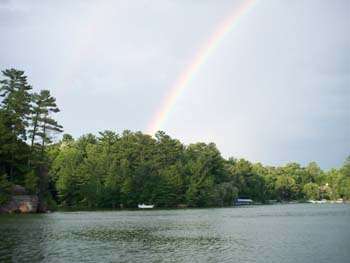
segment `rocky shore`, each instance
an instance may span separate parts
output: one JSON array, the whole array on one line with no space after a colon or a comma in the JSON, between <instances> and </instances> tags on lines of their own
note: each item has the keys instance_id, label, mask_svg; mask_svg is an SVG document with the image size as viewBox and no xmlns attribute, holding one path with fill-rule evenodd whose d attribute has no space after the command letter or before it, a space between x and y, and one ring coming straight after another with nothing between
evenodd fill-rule
<instances>
[{"instance_id":1,"label":"rocky shore","mask_svg":"<svg viewBox=\"0 0 350 263\"><path fill-rule=\"evenodd\" d=\"M35 213L38 211L39 203L39 199L37 195L28 195L24 187L18 185L14 185L13 192L11 198L5 205L1 206L0 207L0 213Z\"/></svg>"}]
</instances>

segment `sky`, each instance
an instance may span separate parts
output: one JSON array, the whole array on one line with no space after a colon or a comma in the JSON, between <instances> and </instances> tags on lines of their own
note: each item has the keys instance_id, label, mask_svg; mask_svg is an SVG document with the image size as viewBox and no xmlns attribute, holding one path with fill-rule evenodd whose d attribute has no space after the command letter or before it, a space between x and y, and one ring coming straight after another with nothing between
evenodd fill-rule
<instances>
[{"instance_id":1,"label":"sky","mask_svg":"<svg viewBox=\"0 0 350 263\"><path fill-rule=\"evenodd\" d=\"M244 158L269 165L281 165L291 162L308 163L314 160L323 168L339 167L350 153L350 1L305 0L287 1L276 0L264 1L257 1L228 33L221 39L176 100L160 129L187 144L197 142L215 142L224 157ZM57 116L65 131L77 137L86 133L95 133L108 129L120 132L126 129L134 131L145 131L160 108L169 91L185 68L192 62L195 55L228 16L245 1L173 0L103 1L83 0L77 1L0 0L0 69L15 68L24 70L35 90L49 89L56 98L61 111Z\"/></svg>"}]
</instances>

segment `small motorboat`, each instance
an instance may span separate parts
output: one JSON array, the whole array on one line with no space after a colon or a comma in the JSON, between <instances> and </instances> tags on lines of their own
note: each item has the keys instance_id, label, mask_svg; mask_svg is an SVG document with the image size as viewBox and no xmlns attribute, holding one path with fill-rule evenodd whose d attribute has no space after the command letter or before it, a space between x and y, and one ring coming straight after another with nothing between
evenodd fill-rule
<instances>
[{"instance_id":1,"label":"small motorboat","mask_svg":"<svg viewBox=\"0 0 350 263\"><path fill-rule=\"evenodd\" d=\"M150 209L154 208L154 205L148 205L142 204L138 204L138 208L143 209Z\"/></svg>"}]
</instances>

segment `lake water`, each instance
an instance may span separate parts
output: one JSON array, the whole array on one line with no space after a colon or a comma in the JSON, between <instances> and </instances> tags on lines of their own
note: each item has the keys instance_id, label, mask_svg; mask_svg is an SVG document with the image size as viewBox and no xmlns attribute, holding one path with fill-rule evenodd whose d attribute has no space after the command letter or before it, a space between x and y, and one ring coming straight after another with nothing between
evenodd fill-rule
<instances>
[{"instance_id":1,"label":"lake water","mask_svg":"<svg viewBox=\"0 0 350 263\"><path fill-rule=\"evenodd\" d=\"M289 205L256 206L237 208L169 210L135 211L81 212L58 212L50 214L18 215L0 215L0 262L241 262L265 262L269 263L296 262L333 262L350 263L350 205L340 204L297 204Z\"/></svg>"}]
</instances>

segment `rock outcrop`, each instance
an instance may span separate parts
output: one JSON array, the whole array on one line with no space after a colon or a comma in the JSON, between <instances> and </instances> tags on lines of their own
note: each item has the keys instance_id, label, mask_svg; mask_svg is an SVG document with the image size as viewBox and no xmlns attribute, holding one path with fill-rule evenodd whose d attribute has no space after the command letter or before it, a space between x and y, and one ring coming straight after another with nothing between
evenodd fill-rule
<instances>
[{"instance_id":1,"label":"rock outcrop","mask_svg":"<svg viewBox=\"0 0 350 263\"><path fill-rule=\"evenodd\" d=\"M38 196L36 195L28 195L23 187L16 185L13 189L13 194L10 200L6 205L0 206L0 213L36 213L38 209L39 201Z\"/></svg>"}]
</instances>

